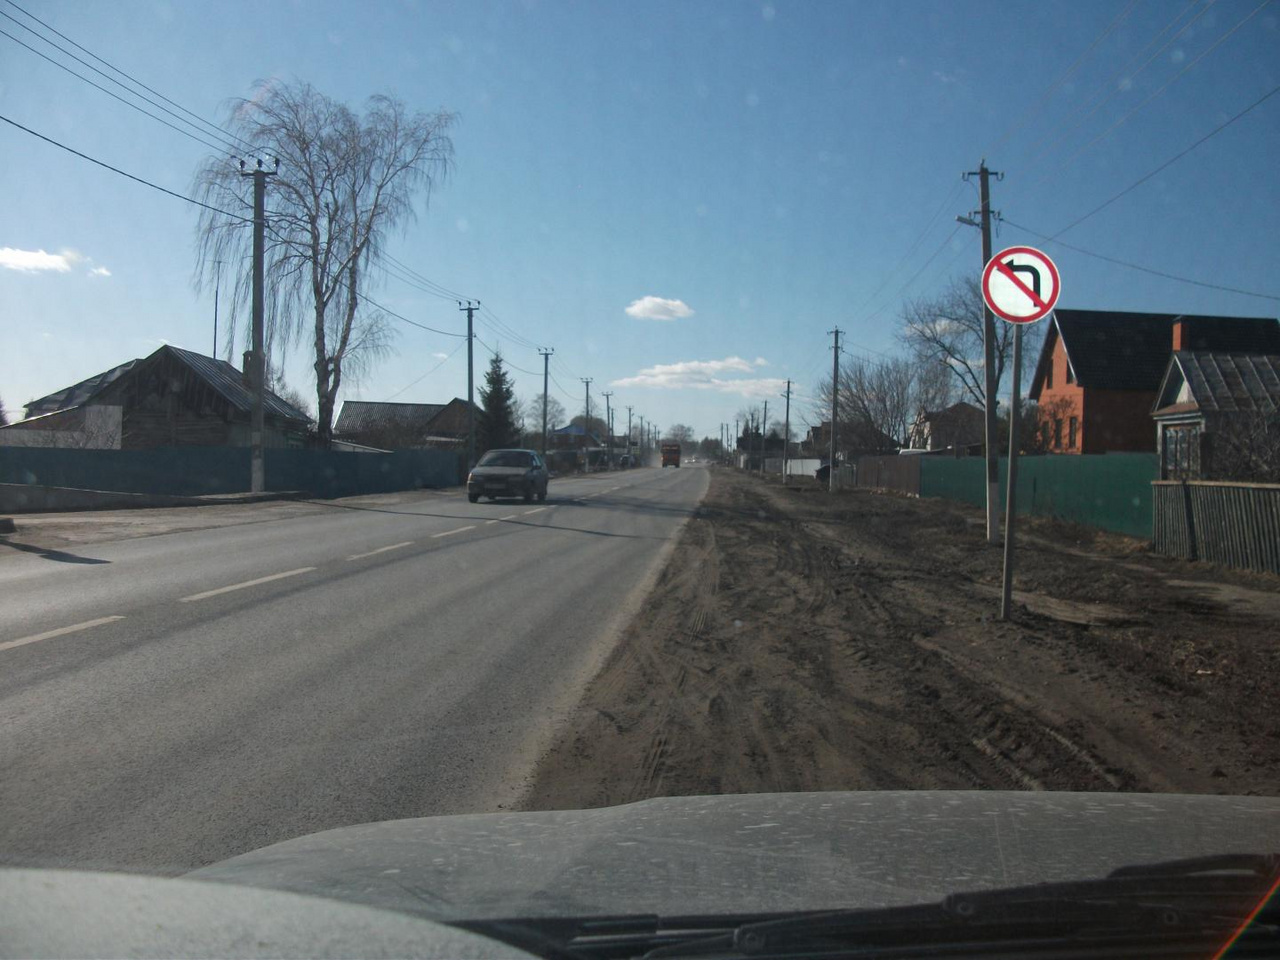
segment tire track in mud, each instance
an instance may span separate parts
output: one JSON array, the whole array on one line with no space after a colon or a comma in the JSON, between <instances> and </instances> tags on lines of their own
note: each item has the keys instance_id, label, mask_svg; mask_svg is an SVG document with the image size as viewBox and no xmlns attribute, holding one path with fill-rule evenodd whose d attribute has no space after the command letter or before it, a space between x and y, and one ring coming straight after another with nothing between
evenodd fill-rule
<instances>
[{"instance_id":1,"label":"tire track in mud","mask_svg":"<svg viewBox=\"0 0 1280 960\"><path fill-rule=\"evenodd\" d=\"M829 509L830 501L717 469L708 493L648 602L586 698L572 728L544 760L525 804L530 807L609 805L659 795L829 789L1175 790L1190 792L1235 792L1195 758L1229 749L1203 740L1212 716L1228 705L1178 700L1177 715L1192 714L1191 739L1159 720L1171 710L1168 684L1132 671L1133 619L1111 625L1081 615L1067 622L1024 610L1012 625L996 622L990 593L997 556L964 517L914 501L872 496L845 499L843 512ZM1265 765L1279 750L1247 746L1259 772L1239 792L1277 792ZM1069 602L1024 590L1045 602L1036 609L1067 609Z\"/></svg>"}]
</instances>

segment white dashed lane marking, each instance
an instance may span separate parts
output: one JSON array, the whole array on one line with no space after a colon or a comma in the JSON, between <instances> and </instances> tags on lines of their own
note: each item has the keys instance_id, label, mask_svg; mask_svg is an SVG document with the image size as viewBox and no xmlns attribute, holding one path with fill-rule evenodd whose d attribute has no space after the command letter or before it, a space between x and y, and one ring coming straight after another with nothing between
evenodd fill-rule
<instances>
[{"instance_id":1,"label":"white dashed lane marking","mask_svg":"<svg viewBox=\"0 0 1280 960\"><path fill-rule=\"evenodd\" d=\"M296 569L206 591L181 598L179 602L191 602L266 583L314 571L317 567L310 566Z\"/></svg>"},{"instance_id":2,"label":"white dashed lane marking","mask_svg":"<svg viewBox=\"0 0 1280 960\"><path fill-rule=\"evenodd\" d=\"M369 557L408 546L412 545L413 541L407 541L382 547L368 552L355 555L345 558L349 561L352 561Z\"/></svg>"},{"instance_id":3,"label":"white dashed lane marking","mask_svg":"<svg viewBox=\"0 0 1280 960\"><path fill-rule=\"evenodd\" d=\"M432 535L432 538L440 538L449 536L463 532L475 529L475 525L470 525Z\"/></svg>"},{"instance_id":4,"label":"white dashed lane marking","mask_svg":"<svg viewBox=\"0 0 1280 960\"><path fill-rule=\"evenodd\" d=\"M1 651L76 632L123 619L125 617L116 615L104 617L56 629L6 642L0 644Z\"/></svg>"}]
</instances>

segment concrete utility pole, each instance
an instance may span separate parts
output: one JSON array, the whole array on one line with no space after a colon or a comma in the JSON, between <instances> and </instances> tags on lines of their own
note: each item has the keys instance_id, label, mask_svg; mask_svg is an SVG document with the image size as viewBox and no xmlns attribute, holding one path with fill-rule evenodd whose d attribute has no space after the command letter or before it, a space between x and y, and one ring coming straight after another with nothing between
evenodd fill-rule
<instances>
[{"instance_id":1,"label":"concrete utility pole","mask_svg":"<svg viewBox=\"0 0 1280 960\"><path fill-rule=\"evenodd\" d=\"M612 415L610 399L614 392L603 392L602 395L606 400L606 468L612 469Z\"/></svg>"},{"instance_id":2,"label":"concrete utility pole","mask_svg":"<svg viewBox=\"0 0 1280 960\"><path fill-rule=\"evenodd\" d=\"M765 462L767 450L767 421L768 399L763 402L763 411L761 421L761 456L760 473L762 477L765 475Z\"/></svg>"},{"instance_id":3,"label":"concrete utility pole","mask_svg":"<svg viewBox=\"0 0 1280 960\"><path fill-rule=\"evenodd\" d=\"M994 315L983 300L985 442L987 490L987 540L992 543L998 542L1000 507L998 497L998 465L996 397L998 386L995 377L996 368ZM989 181L992 172L986 167L984 157L977 171L967 172L963 175L966 181L972 176L979 176L980 220L977 224L970 218L957 218L960 222L981 227L982 269L989 262L992 253ZM996 173L996 179L1001 180L1004 174Z\"/></svg>"},{"instance_id":4,"label":"concrete utility pole","mask_svg":"<svg viewBox=\"0 0 1280 960\"><path fill-rule=\"evenodd\" d=\"M833 373L830 436L829 441L829 492L834 492L836 488L836 469L838 402L838 383L840 348L839 338L842 331L837 328L829 332L834 336L833 349Z\"/></svg>"},{"instance_id":5,"label":"concrete utility pole","mask_svg":"<svg viewBox=\"0 0 1280 960\"><path fill-rule=\"evenodd\" d=\"M638 437L639 455L643 463L646 459L645 450L645 442L646 438L645 429L645 418L641 414L638 418L639 424Z\"/></svg>"},{"instance_id":6,"label":"concrete utility pole","mask_svg":"<svg viewBox=\"0 0 1280 960\"><path fill-rule=\"evenodd\" d=\"M627 444L627 456L632 457L632 416L633 406L627 405L628 419ZM630 464L633 468L635 465L632 460Z\"/></svg>"},{"instance_id":7,"label":"concrete utility pole","mask_svg":"<svg viewBox=\"0 0 1280 960\"><path fill-rule=\"evenodd\" d=\"M215 284L214 313L213 336L213 347L212 356L216 359L218 355L218 348L217 344L218 336L220 280L221 267L225 261L218 260L214 262L216 267Z\"/></svg>"},{"instance_id":8,"label":"concrete utility pole","mask_svg":"<svg viewBox=\"0 0 1280 960\"><path fill-rule=\"evenodd\" d=\"M544 391L542 415L542 454L544 461L547 455L548 437L548 405L549 399L548 390L549 368L549 358L554 352L554 348L538 351L544 360Z\"/></svg>"},{"instance_id":9,"label":"concrete utility pole","mask_svg":"<svg viewBox=\"0 0 1280 960\"><path fill-rule=\"evenodd\" d=\"M244 160L240 161L241 176L252 176L254 193L252 289L252 342L250 366L250 378L253 401L251 417L251 492L258 493L265 490L264 444L265 361L264 348L265 195L266 179L278 172L278 159L275 170L267 170L258 158L255 169L248 171Z\"/></svg>"},{"instance_id":10,"label":"concrete utility pole","mask_svg":"<svg viewBox=\"0 0 1280 960\"><path fill-rule=\"evenodd\" d=\"M784 422L784 450L782 470L783 482L785 485L788 473L789 448L790 440L790 423L789 414L791 395L791 382L788 378L786 391L784 395L786 402Z\"/></svg>"},{"instance_id":11,"label":"concrete utility pole","mask_svg":"<svg viewBox=\"0 0 1280 960\"><path fill-rule=\"evenodd\" d=\"M468 427L468 449L467 466L468 472L476 463L475 448L474 376L473 363L473 348L474 344L473 317L474 312L480 305L479 301L472 302L468 299L465 306L460 300L459 309L467 313L467 351Z\"/></svg>"},{"instance_id":12,"label":"concrete utility pole","mask_svg":"<svg viewBox=\"0 0 1280 960\"><path fill-rule=\"evenodd\" d=\"M733 465L737 466L737 452L740 438L739 429L739 419L735 416L734 426L733 455Z\"/></svg>"},{"instance_id":13,"label":"concrete utility pole","mask_svg":"<svg viewBox=\"0 0 1280 960\"><path fill-rule=\"evenodd\" d=\"M590 465L589 443L590 431L591 408L590 401L590 385L594 378L579 378L585 384L586 397L586 401L583 431L583 446L586 451L586 466L589 471Z\"/></svg>"}]
</instances>

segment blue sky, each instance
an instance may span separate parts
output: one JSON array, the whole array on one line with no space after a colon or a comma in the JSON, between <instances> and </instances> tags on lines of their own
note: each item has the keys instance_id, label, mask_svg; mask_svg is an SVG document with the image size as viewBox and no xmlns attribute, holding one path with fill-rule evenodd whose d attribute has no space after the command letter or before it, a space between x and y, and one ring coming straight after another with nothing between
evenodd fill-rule
<instances>
[{"instance_id":1,"label":"blue sky","mask_svg":"<svg viewBox=\"0 0 1280 960\"><path fill-rule=\"evenodd\" d=\"M1011 221L1050 236L1138 180L1280 85L1280 4L1257 0L1080 2L579 2L179 3L18 0L24 9L185 107L213 120L264 77L300 78L355 106L374 92L392 93L416 109L457 111L454 171L390 251L433 281L484 302L508 329L481 313L478 335L516 365L517 394L530 399L541 392L541 361L529 342L555 348L553 392L576 413L584 376L660 426L683 421L707 436L746 405L767 398L780 411L782 380L795 381L795 419L803 424L815 383L830 368L829 329L841 326L852 352L894 352L902 299L935 293L950 277L981 270L978 232L953 221L977 206L976 190L959 179L983 157L1006 178L993 186L993 206ZM107 172L0 122L0 397L13 418L25 402L168 342L210 353L214 302L192 286L196 208ZM1280 94L1060 238L1084 250L1201 281L1272 295L1272 300L1174 282L1045 243L1062 273L1064 307L1276 316L1280 309ZM113 165L184 194L208 149L129 109L0 35L0 114ZM466 392L465 350L458 341L399 324L393 353L342 392L345 398L438 402ZM387 278L370 295L401 315L459 333L466 323L454 305ZM309 360L301 343L284 358L289 381L306 390ZM0 29L70 63L3 16ZM1039 241L1006 223L996 246ZM5 0L0 12L35 26ZM477 377L487 352L477 344Z\"/></svg>"}]
</instances>

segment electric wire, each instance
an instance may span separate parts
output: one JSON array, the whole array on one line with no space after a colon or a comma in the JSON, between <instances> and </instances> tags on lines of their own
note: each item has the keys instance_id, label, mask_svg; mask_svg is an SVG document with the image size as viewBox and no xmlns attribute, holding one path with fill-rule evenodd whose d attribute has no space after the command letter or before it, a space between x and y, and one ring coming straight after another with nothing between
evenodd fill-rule
<instances>
[{"instance_id":1,"label":"electric wire","mask_svg":"<svg viewBox=\"0 0 1280 960\"><path fill-rule=\"evenodd\" d=\"M172 130L220 153L227 149L227 145L214 143L177 126L95 82L38 50L4 30L0 28L0 36L4 36L38 56L129 107L162 124ZM0 16L8 15L0 12Z\"/></svg>"},{"instance_id":2,"label":"electric wire","mask_svg":"<svg viewBox=\"0 0 1280 960\"><path fill-rule=\"evenodd\" d=\"M442 359L418 378L387 397L383 402L389 402L413 387L441 368L446 363L454 357L462 348L466 344L459 344L454 350Z\"/></svg>"},{"instance_id":3,"label":"electric wire","mask_svg":"<svg viewBox=\"0 0 1280 960\"><path fill-rule=\"evenodd\" d=\"M1263 299L1280 302L1280 296L1224 285L1215 284L1174 274L1100 254L1041 233L1005 218L1005 222L1012 227L1045 242L1053 243L1086 256L1156 276L1191 285Z\"/></svg>"},{"instance_id":4,"label":"electric wire","mask_svg":"<svg viewBox=\"0 0 1280 960\"><path fill-rule=\"evenodd\" d=\"M12 0L4 0L12 7L31 20L121 76L196 120L223 138L228 138L239 143L251 152L255 149L251 143L211 122L178 103L97 55L85 47L39 18Z\"/></svg>"}]
</instances>

